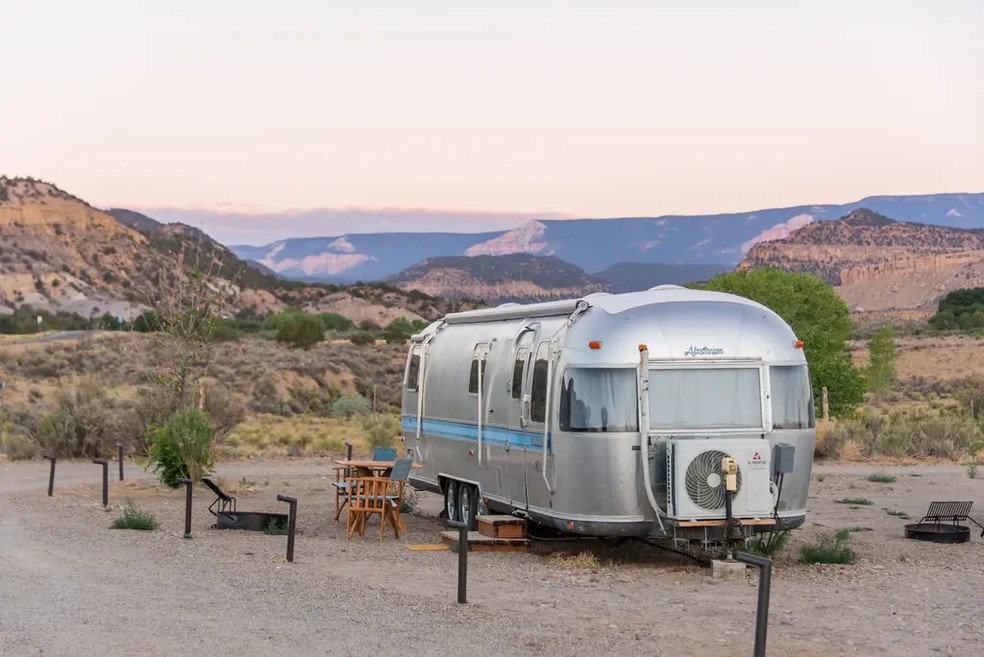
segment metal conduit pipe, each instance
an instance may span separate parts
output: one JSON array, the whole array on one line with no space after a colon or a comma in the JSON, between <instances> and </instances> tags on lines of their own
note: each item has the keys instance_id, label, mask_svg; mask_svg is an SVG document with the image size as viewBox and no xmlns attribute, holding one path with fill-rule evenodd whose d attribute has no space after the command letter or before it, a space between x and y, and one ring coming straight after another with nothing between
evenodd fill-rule
<instances>
[{"instance_id":1,"label":"metal conduit pipe","mask_svg":"<svg viewBox=\"0 0 984 657\"><path fill-rule=\"evenodd\" d=\"M478 382L477 388L478 404L477 431L477 440L478 462L480 467L482 464L482 444L483 412L483 369L484 357L479 353L477 370Z\"/></svg>"},{"instance_id":2,"label":"metal conduit pipe","mask_svg":"<svg viewBox=\"0 0 984 657\"><path fill-rule=\"evenodd\" d=\"M661 531L665 534L665 527L662 520L667 515L659 506L652 489L651 475L649 464L649 427L650 423L649 394L649 353L646 345L640 345L639 394L640 453L642 461L644 484L648 500L656 515L656 519Z\"/></svg>"}]
</instances>

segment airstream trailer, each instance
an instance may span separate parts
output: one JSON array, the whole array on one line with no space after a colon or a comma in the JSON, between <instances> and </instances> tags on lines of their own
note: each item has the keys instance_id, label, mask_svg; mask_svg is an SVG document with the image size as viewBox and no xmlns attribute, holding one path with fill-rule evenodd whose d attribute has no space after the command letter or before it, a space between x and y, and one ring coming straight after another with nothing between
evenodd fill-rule
<instances>
[{"instance_id":1,"label":"airstream trailer","mask_svg":"<svg viewBox=\"0 0 984 657\"><path fill-rule=\"evenodd\" d=\"M412 338L404 377L402 424L405 443L420 467L411 474L411 485L443 495L447 518L470 522L480 510L518 515L564 532L607 537L635 537L716 544L761 531L794 528L804 522L815 437L814 405L803 345L780 317L760 304L735 295L661 285L648 291L624 294L595 294L572 300L500 307L450 314Z\"/></svg>"}]
</instances>

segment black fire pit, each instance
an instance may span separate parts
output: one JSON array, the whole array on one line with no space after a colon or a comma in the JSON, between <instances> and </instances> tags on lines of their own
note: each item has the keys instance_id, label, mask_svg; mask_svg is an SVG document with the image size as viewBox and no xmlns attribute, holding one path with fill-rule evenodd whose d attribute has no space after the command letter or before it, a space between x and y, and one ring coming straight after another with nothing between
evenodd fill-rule
<instances>
[{"instance_id":1,"label":"black fire pit","mask_svg":"<svg viewBox=\"0 0 984 657\"><path fill-rule=\"evenodd\" d=\"M939 543L952 544L968 542L970 535L970 528L966 526L934 522L932 523L921 523L909 524L905 526L905 534L906 538Z\"/></svg>"},{"instance_id":2,"label":"black fire pit","mask_svg":"<svg viewBox=\"0 0 984 657\"><path fill-rule=\"evenodd\" d=\"M236 529L252 531L267 531L286 532L288 521L288 515L284 513L252 512L220 511L217 515L216 529Z\"/></svg>"}]
</instances>

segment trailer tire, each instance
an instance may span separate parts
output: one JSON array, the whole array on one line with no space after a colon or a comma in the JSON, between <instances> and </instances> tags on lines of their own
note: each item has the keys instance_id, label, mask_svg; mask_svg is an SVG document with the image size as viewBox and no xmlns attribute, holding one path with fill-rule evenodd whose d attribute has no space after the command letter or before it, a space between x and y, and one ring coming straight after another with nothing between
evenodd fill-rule
<instances>
[{"instance_id":1,"label":"trailer tire","mask_svg":"<svg viewBox=\"0 0 984 657\"><path fill-rule=\"evenodd\" d=\"M458 520L458 506L459 484L457 481L449 479L446 483L444 489L444 511L447 521L452 522Z\"/></svg>"},{"instance_id":2,"label":"trailer tire","mask_svg":"<svg viewBox=\"0 0 984 657\"><path fill-rule=\"evenodd\" d=\"M464 483L459 483L458 488L459 488L457 508L457 519L462 522L466 523L469 530L475 530L478 501L478 490L476 485Z\"/></svg>"}]
</instances>

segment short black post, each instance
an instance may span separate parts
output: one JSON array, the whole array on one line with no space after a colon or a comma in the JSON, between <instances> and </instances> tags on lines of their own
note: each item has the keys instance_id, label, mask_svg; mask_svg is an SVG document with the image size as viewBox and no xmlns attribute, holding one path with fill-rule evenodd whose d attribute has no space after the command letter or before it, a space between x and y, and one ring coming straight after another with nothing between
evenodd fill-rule
<instances>
[{"instance_id":1,"label":"short black post","mask_svg":"<svg viewBox=\"0 0 984 657\"><path fill-rule=\"evenodd\" d=\"M297 499L294 497L278 494L276 499L289 504L288 536L287 547L287 561L292 563L294 559L294 545L296 521L296 515Z\"/></svg>"},{"instance_id":2,"label":"short black post","mask_svg":"<svg viewBox=\"0 0 984 657\"><path fill-rule=\"evenodd\" d=\"M182 478L178 478L177 482L186 486L186 499L185 522L185 529L184 538L191 538L192 497L193 483L192 479Z\"/></svg>"},{"instance_id":3,"label":"short black post","mask_svg":"<svg viewBox=\"0 0 984 657\"><path fill-rule=\"evenodd\" d=\"M53 494L53 487L55 474L56 462L57 459L55 455L51 454L44 454L43 457L45 459L50 460L50 469L49 478L48 495L50 498Z\"/></svg>"},{"instance_id":4,"label":"short black post","mask_svg":"<svg viewBox=\"0 0 984 657\"><path fill-rule=\"evenodd\" d=\"M352 459L353 447L352 443L348 442L343 443L346 447L346 460L350 460Z\"/></svg>"},{"instance_id":5,"label":"short black post","mask_svg":"<svg viewBox=\"0 0 984 657\"><path fill-rule=\"evenodd\" d=\"M469 531L467 523L452 521L447 522L448 527L459 528L458 549L458 597L457 602L464 605L467 601L467 569L468 535Z\"/></svg>"},{"instance_id":6,"label":"short black post","mask_svg":"<svg viewBox=\"0 0 984 657\"><path fill-rule=\"evenodd\" d=\"M758 596L755 638L754 657L765 657L766 651L768 616L771 582L771 572L772 560L745 552L736 552L735 557L738 561L758 567L760 571L759 576Z\"/></svg>"},{"instance_id":7,"label":"short black post","mask_svg":"<svg viewBox=\"0 0 984 657\"><path fill-rule=\"evenodd\" d=\"M124 481L124 452L122 443L117 443L118 452L119 474L119 481Z\"/></svg>"},{"instance_id":8,"label":"short black post","mask_svg":"<svg viewBox=\"0 0 984 657\"><path fill-rule=\"evenodd\" d=\"M93 463L101 465L103 470L102 503L104 507L108 506L108 459L93 459Z\"/></svg>"},{"instance_id":9,"label":"short black post","mask_svg":"<svg viewBox=\"0 0 984 657\"><path fill-rule=\"evenodd\" d=\"M459 531L459 553L458 576L458 604L465 604L467 601L467 557L469 549L468 542L468 530L467 525L463 525Z\"/></svg>"}]
</instances>

